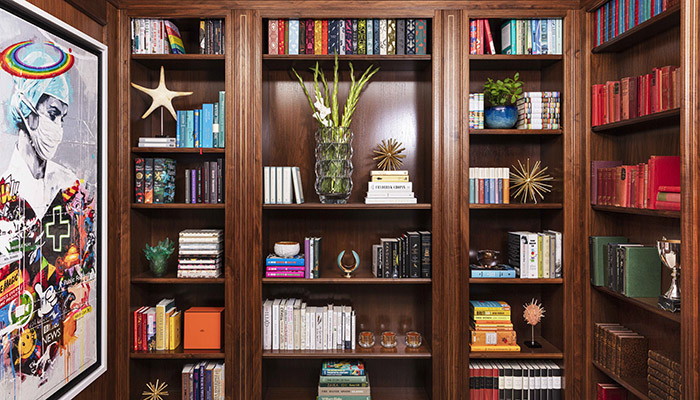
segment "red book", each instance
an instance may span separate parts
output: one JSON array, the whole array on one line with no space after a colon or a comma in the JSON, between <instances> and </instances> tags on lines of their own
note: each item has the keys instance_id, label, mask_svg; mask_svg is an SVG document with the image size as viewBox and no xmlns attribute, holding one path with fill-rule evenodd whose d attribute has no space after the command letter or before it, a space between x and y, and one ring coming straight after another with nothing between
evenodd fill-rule
<instances>
[{"instance_id":1,"label":"red book","mask_svg":"<svg viewBox=\"0 0 700 400\"><path fill-rule=\"evenodd\" d=\"M482 55L484 54L484 48L483 44L484 38L484 28L483 19L478 19L477 22L477 33L476 48L477 54Z\"/></svg>"},{"instance_id":2,"label":"red book","mask_svg":"<svg viewBox=\"0 0 700 400\"><path fill-rule=\"evenodd\" d=\"M596 160L591 162L591 204L601 204L600 199L602 192L600 189L600 173L604 168L608 168L615 167L622 165L622 161L600 161Z\"/></svg>"},{"instance_id":3,"label":"red book","mask_svg":"<svg viewBox=\"0 0 700 400\"><path fill-rule=\"evenodd\" d=\"M675 67L671 72L672 102L672 108L679 108L681 104L680 99L682 93L680 87L680 78L681 80L680 72L681 72L679 67Z\"/></svg>"},{"instance_id":4,"label":"red book","mask_svg":"<svg viewBox=\"0 0 700 400\"><path fill-rule=\"evenodd\" d=\"M629 188L628 193L628 203L627 207L636 207L637 185L637 167L635 164L634 166L630 166L629 170L628 181Z\"/></svg>"},{"instance_id":5,"label":"red book","mask_svg":"<svg viewBox=\"0 0 700 400\"><path fill-rule=\"evenodd\" d=\"M611 86L610 82L606 82L603 89L603 124L607 124L612 122L611 118L610 109L611 111L610 104L610 94L612 93Z\"/></svg>"},{"instance_id":6,"label":"red book","mask_svg":"<svg viewBox=\"0 0 700 400\"><path fill-rule=\"evenodd\" d=\"M592 85L591 90L591 125L596 126L600 125L598 118L598 85Z\"/></svg>"},{"instance_id":7,"label":"red book","mask_svg":"<svg viewBox=\"0 0 700 400\"><path fill-rule=\"evenodd\" d=\"M322 55L327 55L328 53L328 21L329 20L326 19L322 20Z\"/></svg>"},{"instance_id":8,"label":"red book","mask_svg":"<svg viewBox=\"0 0 700 400\"><path fill-rule=\"evenodd\" d=\"M306 54L314 54L314 19L307 19L305 25L306 32L305 37Z\"/></svg>"},{"instance_id":9,"label":"red book","mask_svg":"<svg viewBox=\"0 0 700 400\"><path fill-rule=\"evenodd\" d=\"M613 85L613 96L612 100L613 100L612 104L614 116L614 122L617 122L621 120L620 112L621 110L621 99L620 82L616 80Z\"/></svg>"},{"instance_id":10,"label":"red book","mask_svg":"<svg viewBox=\"0 0 700 400\"><path fill-rule=\"evenodd\" d=\"M630 118L630 77L626 77L621 79L620 83L621 93L621 119L626 120Z\"/></svg>"},{"instance_id":11,"label":"red book","mask_svg":"<svg viewBox=\"0 0 700 400\"><path fill-rule=\"evenodd\" d=\"M479 178L478 181L478 185L479 185L478 189L479 201L480 204L485 204L484 180L483 178Z\"/></svg>"},{"instance_id":12,"label":"red book","mask_svg":"<svg viewBox=\"0 0 700 400\"><path fill-rule=\"evenodd\" d=\"M658 190L660 186L680 186L680 156L652 156L649 161L649 169L648 200L648 208L653 209L657 209L656 202Z\"/></svg>"},{"instance_id":13,"label":"red book","mask_svg":"<svg viewBox=\"0 0 700 400\"><path fill-rule=\"evenodd\" d=\"M289 52L288 51L285 46L286 46L285 39L285 32L286 32L288 28L285 19L280 19L278 22L278 50L279 54L286 54Z\"/></svg>"},{"instance_id":14,"label":"red book","mask_svg":"<svg viewBox=\"0 0 700 400\"><path fill-rule=\"evenodd\" d=\"M654 68L651 75L651 104L650 113L655 113L660 111L659 106L659 87L660 81L658 73L659 72L658 68Z\"/></svg>"},{"instance_id":15,"label":"red book","mask_svg":"<svg viewBox=\"0 0 700 400\"><path fill-rule=\"evenodd\" d=\"M661 210L681 211L680 210L681 206L681 202L663 201L656 201L656 209Z\"/></svg>"},{"instance_id":16,"label":"red book","mask_svg":"<svg viewBox=\"0 0 700 400\"><path fill-rule=\"evenodd\" d=\"M657 207L659 207L659 202L673 202L680 203L681 201L681 193L665 192L659 191L657 195Z\"/></svg>"},{"instance_id":17,"label":"red book","mask_svg":"<svg viewBox=\"0 0 700 400\"><path fill-rule=\"evenodd\" d=\"M645 111L644 115L647 115L653 112L652 109L652 88L653 74L645 74L645 85L644 89L645 93L644 99L645 105Z\"/></svg>"},{"instance_id":18,"label":"red book","mask_svg":"<svg viewBox=\"0 0 700 400\"><path fill-rule=\"evenodd\" d=\"M627 390L616 384L607 384L597 383L597 400L627 400Z\"/></svg>"},{"instance_id":19,"label":"red book","mask_svg":"<svg viewBox=\"0 0 700 400\"><path fill-rule=\"evenodd\" d=\"M629 77L629 106L628 104L629 112L629 119L638 117L638 77L634 77Z\"/></svg>"},{"instance_id":20,"label":"red book","mask_svg":"<svg viewBox=\"0 0 700 400\"><path fill-rule=\"evenodd\" d=\"M627 197L627 189L628 175L627 171L626 166L616 166L615 177L614 204L615 206L622 207L626 207Z\"/></svg>"},{"instance_id":21,"label":"red book","mask_svg":"<svg viewBox=\"0 0 700 400\"><path fill-rule=\"evenodd\" d=\"M488 54L492 54L495 55L496 53L495 46L492 35L489 22L488 20L484 20L484 30L485 34L486 42L484 47L488 50Z\"/></svg>"},{"instance_id":22,"label":"red book","mask_svg":"<svg viewBox=\"0 0 700 400\"><path fill-rule=\"evenodd\" d=\"M670 66L665 66L660 68L661 82L661 111L669 110L672 105L672 97L671 72L674 67Z\"/></svg>"},{"instance_id":23,"label":"red book","mask_svg":"<svg viewBox=\"0 0 700 400\"><path fill-rule=\"evenodd\" d=\"M641 116L645 115L644 112L644 83L645 81L644 76L640 76L638 77L637 78L637 109L638 111L637 116Z\"/></svg>"},{"instance_id":24,"label":"red book","mask_svg":"<svg viewBox=\"0 0 700 400\"><path fill-rule=\"evenodd\" d=\"M476 52L476 44L477 36L476 38L477 26L477 20L470 20L470 54L474 55L478 54Z\"/></svg>"},{"instance_id":25,"label":"red book","mask_svg":"<svg viewBox=\"0 0 700 400\"><path fill-rule=\"evenodd\" d=\"M636 203L635 207L640 208L644 208L644 200L646 191L645 190L645 164L640 163L637 167L637 186Z\"/></svg>"},{"instance_id":26,"label":"red book","mask_svg":"<svg viewBox=\"0 0 700 400\"><path fill-rule=\"evenodd\" d=\"M667 186L663 185L665 186L659 186L658 190L660 191L658 192L678 193L681 193L681 187L679 186Z\"/></svg>"},{"instance_id":27,"label":"red book","mask_svg":"<svg viewBox=\"0 0 700 400\"><path fill-rule=\"evenodd\" d=\"M139 332L139 328L140 312L146 307L141 307L133 312L133 328L134 338L133 349L136 351L140 350Z\"/></svg>"}]
</instances>

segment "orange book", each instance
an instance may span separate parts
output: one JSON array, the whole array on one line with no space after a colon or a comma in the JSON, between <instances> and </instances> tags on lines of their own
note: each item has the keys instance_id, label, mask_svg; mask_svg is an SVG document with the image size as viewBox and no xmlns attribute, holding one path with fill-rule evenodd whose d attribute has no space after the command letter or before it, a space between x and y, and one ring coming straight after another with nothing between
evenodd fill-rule
<instances>
[{"instance_id":1,"label":"orange book","mask_svg":"<svg viewBox=\"0 0 700 400\"><path fill-rule=\"evenodd\" d=\"M326 19L322 20L322 34L321 53L323 55L327 55L328 53L328 21L329 20Z\"/></svg>"},{"instance_id":2,"label":"orange book","mask_svg":"<svg viewBox=\"0 0 700 400\"><path fill-rule=\"evenodd\" d=\"M221 332L223 307L192 307L184 312L184 349L196 349L221 350Z\"/></svg>"},{"instance_id":3,"label":"orange book","mask_svg":"<svg viewBox=\"0 0 700 400\"><path fill-rule=\"evenodd\" d=\"M477 331L473 330L471 333L471 344L475 346L509 346L518 344L517 343L515 330L489 331Z\"/></svg>"},{"instance_id":4,"label":"orange book","mask_svg":"<svg viewBox=\"0 0 700 400\"><path fill-rule=\"evenodd\" d=\"M322 25L322 20L315 19L314 22L314 54L319 55L323 54L322 51L322 42L323 44L322 36L323 30Z\"/></svg>"}]
</instances>

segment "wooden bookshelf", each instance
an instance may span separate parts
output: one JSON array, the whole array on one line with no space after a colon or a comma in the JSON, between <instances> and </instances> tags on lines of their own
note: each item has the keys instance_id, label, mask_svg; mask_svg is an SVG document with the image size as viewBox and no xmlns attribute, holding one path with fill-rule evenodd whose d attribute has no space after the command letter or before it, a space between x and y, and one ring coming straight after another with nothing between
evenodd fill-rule
<instances>
[{"instance_id":1,"label":"wooden bookshelf","mask_svg":"<svg viewBox=\"0 0 700 400\"><path fill-rule=\"evenodd\" d=\"M517 55L498 54L494 55L469 55L470 69L481 70L508 69L531 70L539 70L543 68L563 61L563 55L550 54L544 55Z\"/></svg>"},{"instance_id":2,"label":"wooden bookshelf","mask_svg":"<svg viewBox=\"0 0 700 400\"><path fill-rule=\"evenodd\" d=\"M558 285L563 283L563 278L542 278L532 279L510 278L470 278L469 281L470 284L478 284L513 285L539 285L543 284L548 285Z\"/></svg>"},{"instance_id":3,"label":"wooden bookshelf","mask_svg":"<svg viewBox=\"0 0 700 400\"><path fill-rule=\"evenodd\" d=\"M171 284L179 285L202 284L224 284L226 279L222 277L216 278L178 278L175 271L171 271L160 277L155 277L149 272L147 272L132 276L131 282L135 284L145 284L168 285L173 285Z\"/></svg>"},{"instance_id":4,"label":"wooden bookshelf","mask_svg":"<svg viewBox=\"0 0 700 400\"><path fill-rule=\"evenodd\" d=\"M420 387L380 387L372 386L372 399L383 400L426 400L430 399L425 389ZM294 387L290 388L283 388L275 387L267 389L264 396L264 400L306 400L314 398L318 393L317 389L301 388Z\"/></svg>"},{"instance_id":5,"label":"wooden bookshelf","mask_svg":"<svg viewBox=\"0 0 700 400\"><path fill-rule=\"evenodd\" d=\"M563 359L563 352L542 337L535 337L535 340L541 344L542 348L529 348L521 341L530 337L523 332L519 337L518 341L521 348L520 352L500 352L496 351L486 352L470 352L468 356L472 359Z\"/></svg>"},{"instance_id":6,"label":"wooden bookshelf","mask_svg":"<svg viewBox=\"0 0 700 400\"><path fill-rule=\"evenodd\" d=\"M656 315L679 324L681 323L681 318L680 313L674 313L663 310L658 305L658 298L634 298L628 297L604 287L600 287L596 286L595 289L600 292L608 296L635 306L648 312Z\"/></svg>"},{"instance_id":7,"label":"wooden bookshelf","mask_svg":"<svg viewBox=\"0 0 700 400\"><path fill-rule=\"evenodd\" d=\"M211 359L213 360L225 358L225 353L221 351L189 350L184 350L180 348L176 350L159 350L149 352L143 351L131 351L131 359L157 360L164 359L169 359L176 360L174 359L190 360Z\"/></svg>"},{"instance_id":8,"label":"wooden bookshelf","mask_svg":"<svg viewBox=\"0 0 700 400\"><path fill-rule=\"evenodd\" d=\"M560 135L563 133L563 129L495 129L470 129L469 132L470 136L483 135L512 135L516 136L521 135L540 136L547 135Z\"/></svg>"},{"instance_id":9,"label":"wooden bookshelf","mask_svg":"<svg viewBox=\"0 0 700 400\"><path fill-rule=\"evenodd\" d=\"M680 5L676 5L670 7L665 11L643 22L623 33L592 49L592 53L619 52L631 47L637 46L653 36L675 27L678 27L680 23Z\"/></svg>"},{"instance_id":10,"label":"wooden bookshelf","mask_svg":"<svg viewBox=\"0 0 700 400\"><path fill-rule=\"evenodd\" d=\"M403 278L399 279L389 278L359 277L347 278L339 277L337 278L322 278L314 279L292 278L263 278L262 283L265 284L288 285L422 285L431 284L432 280L429 278Z\"/></svg>"},{"instance_id":11,"label":"wooden bookshelf","mask_svg":"<svg viewBox=\"0 0 700 400\"><path fill-rule=\"evenodd\" d=\"M654 127L660 124L666 123L667 124L675 122L680 123L680 109L676 108L643 116L607 124L592 127L592 131L597 133L614 134L628 133L633 130L636 131L647 129L649 127Z\"/></svg>"},{"instance_id":12,"label":"wooden bookshelf","mask_svg":"<svg viewBox=\"0 0 700 400\"><path fill-rule=\"evenodd\" d=\"M263 205L263 208L269 210L315 210L332 211L355 210L429 210L433 207L430 203L407 204L369 204L359 203L337 204L326 204L310 202L306 202L301 204L267 204ZM314 193L310 195L316 195Z\"/></svg>"},{"instance_id":13,"label":"wooden bookshelf","mask_svg":"<svg viewBox=\"0 0 700 400\"><path fill-rule=\"evenodd\" d=\"M181 154L225 154L225 149L221 148L166 148L144 147L132 147L132 153L137 154L170 154L174 155Z\"/></svg>"},{"instance_id":14,"label":"wooden bookshelf","mask_svg":"<svg viewBox=\"0 0 700 400\"><path fill-rule=\"evenodd\" d=\"M677 219L681 217L681 212L672 210L660 210L640 208L626 207L603 205L591 205L593 210L612 213L629 214L631 215L648 216L664 218L672 218Z\"/></svg>"},{"instance_id":15,"label":"wooden bookshelf","mask_svg":"<svg viewBox=\"0 0 700 400\"><path fill-rule=\"evenodd\" d=\"M345 359L349 358L354 359L418 359L431 358L432 356L429 346L425 344L418 348L407 348L403 342L403 336L398 335L397 344L396 348L390 349L384 348L378 343L379 335L375 338L377 342L372 348L364 348L357 346L355 350L310 350L306 351L290 350L263 350L263 358L298 359L336 359L340 358Z\"/></svg>"},{"instance_id":16,"label":"wooden bookshelf","mask_svg":"<svg viewBox=\"0 0 700 400\"><path fill-rule=\"evenodd\" d=\"M218 203L214 204L210 203L172 203L156 204L148 203L150 204L140 203L134 203L130 206L134 209L155 210L221 210L225 209L225 203Z\"/></svg>"},{"instance_id":17,"label":"wooden bookshelf","mask_svg":"<svg viewBox=\"0 0 700 400\"><path fill-rule=\"evenodd\" d=\"M508 204L469 204L469 208L473 210L554 210L563 208L563 203L510 203Z\"/></svg>"},{"instance_id":18,"label":"wooden bookshelf","mask_svg":"<svg viewBox=\"0 0 700 400\"><path fill-rule=\"evenodd\" d=\"M630 381L619 376L596 361L592 361L593 365L601 372L614 381L622 386L629 391L633 395L642 400L649 400L646 388L647 384L645 381L635 382Z\"/></svg>"}]
</instances>

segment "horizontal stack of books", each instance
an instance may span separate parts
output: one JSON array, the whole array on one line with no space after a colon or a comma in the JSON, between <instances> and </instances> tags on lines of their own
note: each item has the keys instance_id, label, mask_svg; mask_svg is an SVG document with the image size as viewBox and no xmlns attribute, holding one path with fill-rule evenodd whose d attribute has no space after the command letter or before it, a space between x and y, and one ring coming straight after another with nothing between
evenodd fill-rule
<instances>
[{"instance_id":1,"label":"horizontal stack of books","mask_svg":"<svg viewBox=\"0 0 700 400\"><path fill-rule=\"evenodd\" d=\"M508 167L500 168L469 167L469 200L470 204L509 204L510 171Z\"/></svg>"},{"instance_id":2,"label":"horizontal stack of books","mask_svg":"<svg viewBox=\"0 0 700 400\"><path fill-rule=\"evenodd\" d=\"M404 170L389 171L377 170L372 170L370 175L372 180L368 183L368 191L365 200L365 204L416 204L417 200L412 189L412 183L409 179L408 171Z\"/></svg>"},{"instance_id":3,"label":"horizontal stack of books","mask_svg":"<svg viewBox=\"0 0 700 400\"><path fill-rule=\"evenodd\" d=\"M299 299L283 299L265 300L262 307L263 329L263 350L354 350L356 346L355 336L356 326L356 311L350 306L337 305L329 304L325 306L307 306L307 303Z\"/></svg>"},{"instance_id":4,"label":"horizontal stack of books","mask_svg":"<svg viewBox=\"0 0 700 400\"><path fill-rule=\"evenodd\" d=\"M140 351L174 350L180 347L181 341L182 317L182 313L175 308L174 299L163 299L154 307L143 306L133 312L133 351Z\"/></svg>"},{"instance_id":5,"label":"horizontal stack of books","mask_svg":"<svg viewBox=\"0 0 700 400\"><path fill-rule=\"evenodd\" d=\"M502 54L526 55L527 54L539 55L554 54L562 54L563 34L562 19L528 19L524 20L508 20L501 25L501 50Z\"/></svg>"},{"instance_id":6,"label":"horizontal stack of books","mask_svg":"<svg viewBox=\"0 0 700 400\"><path fill-rule=\"evenodd\" d=\"M138 148L173 148L177 147L177 139L175 138L164 136L160 136L156 137L139 137Z\"/></svg>"},{"instance_id":7,"label":"horizontal stack of books","mask_svg":"<svg viewBox=\"0 0 700 400\"><path fill-rule=\"evenodd\" d=\"M185 49L177 26L170 21L161 19L153 19L135 18L131 20L131 26L132 54L185 54Z\"/></svg>"},{"instance_id":8,"label":"horizontal stack of books","mask_svg":"<svg viewBox=\"0 0 700 400\"><path fill-rule=\"evenodd\" d=\"M508 263L514 267L520 278L528 279L559 278L563 277L562 270L562 233L550 229L540 233L536 233L527 231L517 231L508 233Z\"/></svg>"},{"instance_id":9,"label":"horizontal stack of books","mask_svg":"<svg viewBox=\"0 0 700 400\"><path fill-rule=\"evenodd\" d=\"M269 254L266 258L266 265L265 278L307 278L308 270L305 264L305 257L303 253L298 255L290 257L280 257L274 254Z\"/></svg>"},{"instance_id":10,"label":"horizontal stack of books","mask_svg":"<svg viewBox=\"0 0 700 400\"><path fill-rule=\"evenodd\" d=\"M224 203L224 165L223 158L219 158L215 161L206 161L196 168L185 169L185 203L197 203L220 204Z\"/></svg>"},{"instance_id":11,"label":"horizontal stack of books","mask_svg":"<svg viewBox=\"0 0 700 400\"><path fill-rule=\"evenodd\" d=\"M516 278L516 270L511 266L504 264L499 264L491 266L487 266L474 264L470 264L470 278Z\"/></svg>"},{"instance_id":12,"label":"horizontal stack of books","mask_svg":"<svg viewBox=\"0 0 700 400\"><path fill-rule=\"evenodd\" d=\"M593 359L600 365L623 379L634 382L645 381L647 369L648 343L647 338L617 323L596 323L594 328Z\"/></svg>"},{"instance_id":13,"label":"horizontal stack of books","mask_svg":"<svg viewBox=\"0 0 700 400\"><path fill-rule=\"evenodd\" d=\"M594 45L597 46L623 33L668 9L679 4L678 0L659 1L649 0L638 0L629 2L623 1L611 0L604 4L594 12Z\"/></svg>"},{"instance_id":14,"label":"horizontal stack of books","mask_svg":"<svg viewBox=\"0 0 700 400\"><path fill-rule=\"evenodd\" d=\"M651 400L681 399L682 387L682 379L681 368L679 363L660 353L649 349L648 354L648 367L647 371L648 393Z\"/></svg>"},{"instance_id":15,"label":"horizontal stack of books","mask_svg":"<svg viewBox=\"0 0 700 400\"><path fill-rule=\"evenodd\" d=\"M212 361L203 361L195 364L185 364L181 372L182 380L182 399L200 399L225 400L225 372L224 363Z\"/></svg>"},{"instance_id":16,"label":"horizontal stack of books","mask_svg":"<svg viewBox=\"0 0 700 400\"><path fill-rule=\"evenodd\" d=\"M161 204L174 203L176 165L176 161L168 158L142 158L138 157L134 159L135 167L135 202L149 204Z\"/></svg>"},{"instance_id":17,"label":"horizontal stack of books","mask_svg":"<svg viewBox=\"0 0 700 400\"><path fill-rule=\"evenodd\" d=\"M264 191L263 196L264 204L291 204L294 202L300 204L304 203L303 189L300 172L300 168L295 166L276 167L272 166L265 166L263 172L263 187Z\"/></svg>"},{"instance_id":18,"label":"horizontal stack of books","mask_svg":"<svg viewBox=\"0 0 700 400\"><path fill-rule=\"evenodd\" d=\"M604 84L597 84L592 86L591 108L592 126L602 125L643 116L673 109L680 107L681 96L682 90L680 86L682 77L680 67L674 66L666 66L658 68L654 68L651 73L630 77L625 77L618 81L608 81Z\"/></svg>"},{"instance_id":19,"label":"horizontal stack of books","mask_svg":"<svg viewBox=\"0 0 700 400\"><path fill-rule=\"evenodd\" d=\"M203 104L201 109L189 110L178 110L176 114L176 147L181 148L225 148L225 91L220 91L218 95L218 102Z\"/></svg>"},{"instance_id":20,"label":"horizontal stack of books","mask_svg":"<svg viewBox=\"0 0 700 400\"><path fill-rule=\"evenodd\" d=\"M494 361L470 361L469 382L470 399L563 399L563 367L551 361L514 361L496 360Z\"/></svg>"},{"instance_id":21,"label":"horizontal stack of books","mask_svg":"<svg viewBox=\"0 0 700 400\"><path fill-rule=\"evenodd\" d=\"M484 93L469 93L469 129L484 129Z\"/></svg>"},{"instance_id":22,"label":"horizontal stack of books","mask_svg":"<svg viewBox=\"0 0 700 400\"><path fill-rule=\"evenodd\" d=\"M192 229L179 232L179 246L178 267L177 278L217 278L221 275L223 254L223 231L219 229Z\"/></svg>"},{"instance_id":23,"label":"horizontal stack of books","mask_svg":"<svg viewBox=\"0 0 700 400\"><path fill-rule=\"evenodd\" d=\"M374 276L380 278L431 278L432 274L432 234L428 231L412 231L404 234L397 238L380 238L380 244L373 245L372 271Z\"/></svg>"},{"instance_id":24,"label":"horizontal stack of books","mask_svg":"<svg viewBox=\"0 0 700 400\"><path fill-rule=\"evenodd\" d=\"M367 373L364 366L363 362L359 360L330 360L323 363L319 379L318 394L317 400L371 400L370 387Z\"/></svg>"},{"instance_id":25,"label":"horizontal stack of books","mask_svg":"<svg viewBox=\"0 0 700 400\"><path fill-rule=\"evenodd\" d=\"M622 161L591 161L591 205L609 205L623 207L641 208L680 211L680 156L651 156L648 162L635 165L622 165Z\"/></svg>"},{"instance_id":26,"label":"horizontal stack of books","mask_svg":"<svg viewBox=\"0 0 700 400\"><path fill-rule=\"evenodd\" d=\"M508 303L501 301L470 300L470 322L471 334L470 347L472 352L513 351L520 351L520 347L517 343L517 336L511 321L511 308Z\"/></svg>"},{"instance_id":27,"label":"horizontal stack of books","mask_svg":"<svg viewBox=\"0 0 700 400\"><path fill-rule=\"evenodd\" d=\"M561 109L560 92L548 91L550 92L525 92L522 96L516 103L518 111L518 121L516 127L519 129L560 129L560 123Z\"/></svg>"},{"instance_id":28,"label":"horizontal stack of books","mask_svg":"<svg viewBox=\"0 0 700 400\"><path fill-rule=\"evenodd\" d=\"M427 38L428 26L427 20L423 19L268 19L268 54L275 55L290 55L307 54L324 55L328 54L349 55L390 55L413 54L422 55L426 54L429 41Z\"/></svg>"}]
</instances>

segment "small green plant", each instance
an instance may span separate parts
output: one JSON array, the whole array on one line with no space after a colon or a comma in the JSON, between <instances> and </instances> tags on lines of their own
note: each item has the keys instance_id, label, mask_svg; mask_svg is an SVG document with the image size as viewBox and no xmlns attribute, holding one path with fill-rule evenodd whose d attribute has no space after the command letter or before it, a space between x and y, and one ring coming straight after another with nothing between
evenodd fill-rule
<instances>
[{"instance_id":1,"label":"small green plant","mask_svg":"<svg viewBox=\"0 0 700 400\"><path fill-rule=\"evenodd\" d=\"M505 106L515 104L518 99L521 98L523 81L519 81L519 73L515 73L514 77L495 81L490 78L488 78L484 86L485 99L493 106Z\"/></svg>"},{"instance_id":2,"label":"small green plant","mask_svg":"<svg viewBox=\"0 0 700 400\"><path fill-rule=\"evenodd\" d=\"M157 246L152 247L147 243L143 251L144 251L146 257L150 262L150 268L153 274L158 277L164 275L167 271L167 261L173 252L174 250L174 243L168 237L164 240L159 242Z\"/></svg>"}]
</instances>

